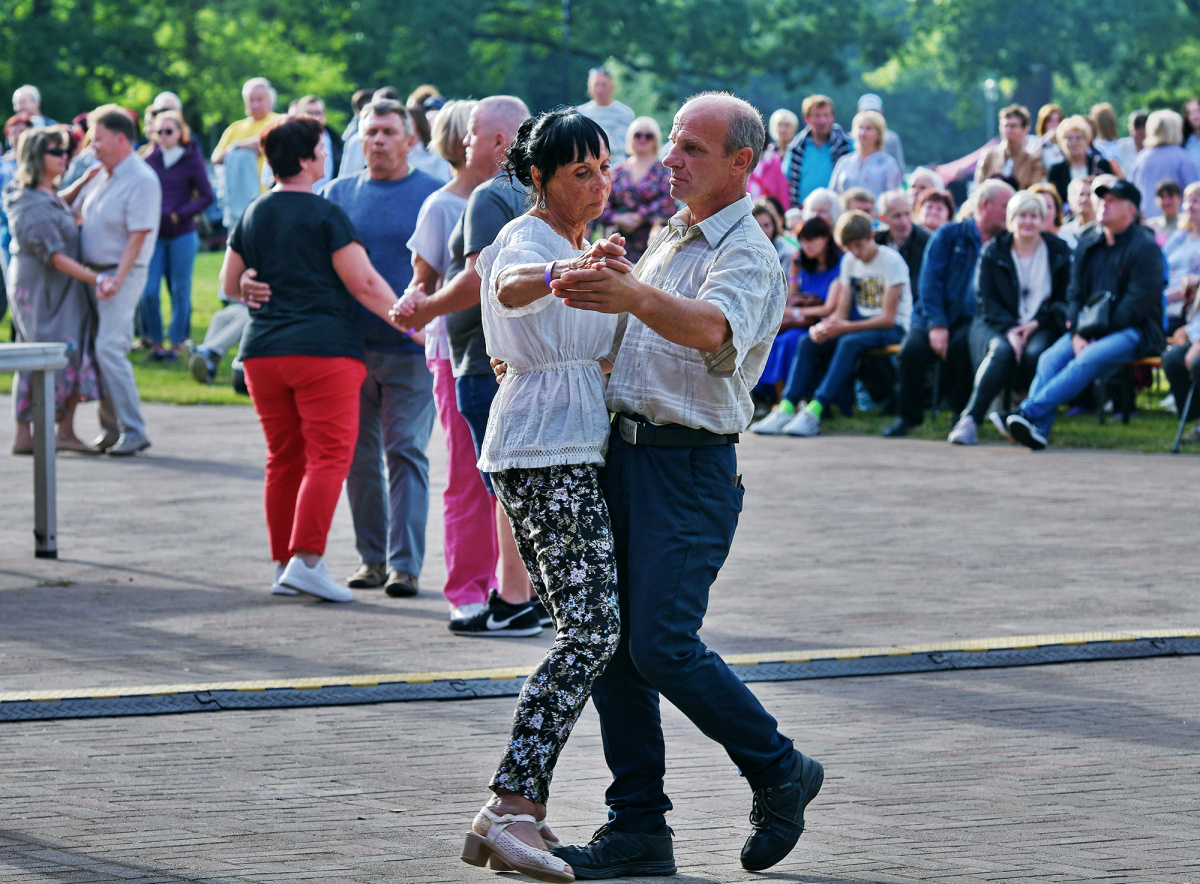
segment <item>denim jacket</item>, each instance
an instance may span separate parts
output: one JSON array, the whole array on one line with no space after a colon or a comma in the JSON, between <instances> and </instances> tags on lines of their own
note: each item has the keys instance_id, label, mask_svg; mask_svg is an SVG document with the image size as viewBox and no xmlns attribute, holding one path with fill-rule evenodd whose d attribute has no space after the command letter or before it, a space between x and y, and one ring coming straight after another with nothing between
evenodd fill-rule
<instances>
[{"instance_id":1,"label":"denim jacket","mask_svg":"<svg viewBox=\"0 0 1200 884\"><path fill-rule=\"evenodd\" d=\"M973 218L962 222L948 223L937 229L927 245L920 273L920 301L915 305L912 322L913 328L953 327L961 321L974 316L976 304L975 284L974 280L977 261L981 250L981 237Z\"/></svg>"}]
</instances>

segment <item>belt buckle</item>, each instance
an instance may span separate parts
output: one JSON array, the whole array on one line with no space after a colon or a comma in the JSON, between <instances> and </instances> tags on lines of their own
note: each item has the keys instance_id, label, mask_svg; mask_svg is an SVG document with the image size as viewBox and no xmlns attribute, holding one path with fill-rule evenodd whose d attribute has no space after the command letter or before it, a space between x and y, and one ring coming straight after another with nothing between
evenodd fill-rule
<instances>
[{"instance_id":1,"label":"belt buckle","mask_svg":"<svg viewBox=\"0 0 1200 884\"><path fill-rule=\"evenodd\" d=\"M632 420L623 415L618 415L618 427L621 438L628 444L633 445L637 445L637 434L638 424Z\"/></svg>"}]
</instances>

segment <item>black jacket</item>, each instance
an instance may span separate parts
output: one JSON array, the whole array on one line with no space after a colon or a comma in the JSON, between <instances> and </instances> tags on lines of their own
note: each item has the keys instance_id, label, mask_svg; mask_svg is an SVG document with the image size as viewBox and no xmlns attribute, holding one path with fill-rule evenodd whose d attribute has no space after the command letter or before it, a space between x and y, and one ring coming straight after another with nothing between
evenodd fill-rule
<instances>
[{"instance_id":1,"label":"black jacket","mask_svg":"<svg viewBox=\"0 0 1200 884\"><path fill-rule=\"evenodd\" d=\"M1164 257L1151 230L1136 222L1115 238L1112 248L1119 250L1117 266L1116 301L1112 315L1112 332L1134 327L1140 332L1141 340L1136 359L1159 355L1165 347L1162 294L1165 286ZM1075 252L1068 295L1067 330L1073 329L1081 307L1099 290L1092 284L1089 257L1099 249L1109 248L1101 226L1097 225L1081 236Z\"/></svg>"},{"instance_id":2,"label":"black jacket","mask_svg":"<svg viewBox=\"0 0 1200 884\"><path fill-rule=\"evenodd\" d=\"M919 280L924 253L932 232L922 226L914 224L908 238L900 248L896 249L905 261L909 269L912 298L914 306L919 302ZM875 233L874 238L876 243L894 248L890 240L890 233L886 229Z\"/></svg>"},{"instance_id":3,"label":"black jacket","mask_svg":"<svg viewBox=\"0 0 1200 884\"><path fill-rule=\"evenodd\" d=\"M1067 158L1049 167L1047 174L1047 180L1056 187L1061 199L1064 208L1068 206L1068 187L1071 181L1070 162ZM1093 148L1089 147L1087 155L1088 175L1093 176L1097 174L1113 174L1113 169L1110 163L1097 151Z\"/></svg>"},{"instance_id":4,"label":"black jacket","mask_svg":"<svg viewBox=\"0 0 1200 884\"><path fill-rule=\"evenodd\" d=\"M333 130L330 126L326 125L324 128L330 137L332 148L332 178L336 178L340 168L344 145L342 139L337 132Z\"/></svg>"},{"instance_id":5,"label":"black jacket","mask_svg":"<svg viewBox=\"0 0 1200 884\"><path fill-rule=\"evenodd\" d=\"M982 251L977 268L975 285L977 294L976 318L1002 335L1019 323L1020 282L1012 253L1013 233L1004 230L989 242ZM1051 283L1051 295L1042 303L1035 317L1040 329L1050 330L1057 337L1064 333L1067 310L1067 297L1071 273L1071 251L1065 242L1055 235L1043 232L1042 237L1047 246Z\"/></svg>"}]
</instances>

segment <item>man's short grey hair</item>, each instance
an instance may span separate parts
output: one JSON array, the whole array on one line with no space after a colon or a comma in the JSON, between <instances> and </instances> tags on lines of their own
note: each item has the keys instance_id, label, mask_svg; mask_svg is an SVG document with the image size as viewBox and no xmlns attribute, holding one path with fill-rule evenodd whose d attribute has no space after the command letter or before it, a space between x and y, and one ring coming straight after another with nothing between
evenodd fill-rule
<instances>
[{"instance_id":1,"label":"man's short grey hair","mask_svg":"<svg viewBox=\"0 0 1200 884\"><path fill-rule=\"evenodd\" d=\"M168 91L163 91L156 96L152 103L152 107L157 110L170 109L180 111L182 110L182 102L180 98L176 93Z\"/></svg>"},{"instance_id":2,"label":"man's short grey hair","mask_svg":"<svg viewBox=\"0 0 1200 884\"><path fill-rule=\"evenodd\" d=\"M255 77L246 81L241 90L243 101L248 101L250 96L255 89L261 88L266 90L270 97L272 109L274 108L277 97L276 91L273 87L268 79L264 77Z\"/></svg>"},{"instance_id":3,"label":"man's short grey hair","mask_svg":"<svg viewBox=\"0 0 1200 884\"><path fill-rule=\"evenodd\" d=\"M494 95L480 100L473 112L477 119L486 119L504 133L510 142L514 139L520 124L530 117L530 113L524 102L517 97L506 95Z\"/></svg>"},{"instance_id":4,"label":"man's short grey hair","mask_svg":"<svg viewBox=\"0 0 1200 884\"><path fill-rule=\"evenodd\" d=\"M749 169L751 173L756 168L767 141L767 130L761 114L754 106L730 93L721 91L708 91L692 96L684 103L684 107L698 100L717 99L727 110L728 127L723 147L725 155L729 156L744 148L750 148L753 153Z\"/></svg>"},{"instance_id":5,"label":"man's short grey hair","mask_svg":"<svg viewBox=\"0 0 1200 884\"><path fill-rule=\"evenodd\" d=\"M1001 197L1007 202L1014 194L1013 188L1007 183L998 179L987 179L976 188L975 195L977 203L990 202Z\"/></svg>"},{"instance_id":6,"label":"man's short grey hair","mask_svg":"<svg viewBox=\"0 0 1200 884\"><path fill-rule=\"evenodd\" d=\"M365 135L368 117L395 114L401 117L406 134L411 136L415 133L411 117L405 105L394 99L379 99L372 101L365 106L360 113L358 123L359 136Z\"/></svg>"},{"instance_id":7,"label":"man's short grey hair","mask_svg":"<svg viewBox=\"0 0 1200 884\"><path fill-rule=\"evenodd\" d=\"M926 180L930 181L935 190L945 190L945 182L941 175L937 172L927 167L921 166L913 170L908 179L909 188L911 189L915 184L921 180Z\"/></svg>"},{"instance_id":8,"label":"man's short grey hair","mask_svg":"<svg viewBox=\"0 0 1200 884\"><path fill-rule=\"evenodd\" d=\"M897 188L881 193L877 200L876 206L878 215L882 217L886 215L889 205L895 200L903 200L908 206L911 213L912 203L907 192L901 188Z\"/></svg>"},{"instance_id":9,"label":"man's short grey hair","mask_svg":"<svg viewBox=\"0 0 1200 884\"><path fill-rule=\"evenodd\" d=\"M831 226L835 225L843 210L843 206L840 196L830 188L818 187L811 191L804 200L802 206L806 217L810 216L817 206L826 206L832 219Z\"/></svg>"},{"instance_id":10,"label":"man's short grey hair","mask_svg":"<svg viewBox=\"0 0 1200 884\"><path fill-rule=\"evenodd\" d=\"M19 87L14 91L12 100L15 111L19 98L24 94L30 94L36 103L40 106L41 99L40 92L37 87L31 84L26 84Z\"/></svg>"}]
</instances>

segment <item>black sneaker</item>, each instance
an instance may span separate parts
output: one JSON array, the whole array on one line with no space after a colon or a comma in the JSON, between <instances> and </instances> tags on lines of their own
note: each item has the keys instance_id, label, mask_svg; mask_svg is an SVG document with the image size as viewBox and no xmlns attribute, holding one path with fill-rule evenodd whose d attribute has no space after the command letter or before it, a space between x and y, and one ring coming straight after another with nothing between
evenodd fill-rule
<instances>
[{"instance_id":1,"label":"black sneaker","mask_svg":"<svg viewBox=\"0 0 1200 884\"><path fill-rule=\"evenodd\" d=\"M898 417L882 431L882 435L887 438L900 438L905 437L918 425L911 423L902 417Z\"/></svg>"},{"instance_id":2,"label":"black sneaker","mask_svg":"<svg viewBox=\"0 0 1200 884\"><path fill-rule=\"evenodd\" d=\"M514 605L503 601L493 589L484 608L475 616L465 619L451 620L447 627L453 634L470 637L531 637L541 633L542 629L532 601Z\"/></svg>"},{"instance_id":3,"label":"black sneaker","mask_svg":"<svg viewBox=\"0 0 1200 884\"><path fill-rule=\"evenodd\" d=\"M630 833L614 830L610 822L597 829L588 845L582 847L572 846L555 848L550 851L569 864L577 880L586 880L629 877L669 876L677 873L673 857L672 830L664 825L658 834Z\"/></svg>"},{"instance_id":4,"label":"black sneaker","mask_svg":"<svg viewBox=\"0 0 1200 884\"><path fill-rule=\"evenodd\" d=\"M804 809L818 793L823 783L823 766L797 751L794 766L786 782L778 786L755 789L750 817L753 829L741 852L742 867L750 871L760 871L775 865L793 849L804 829Z\"/></svg>"},{"instance_id":5,"label":"black sneaker","mask_svg":"<svg viewBox=\"0 0 1200 884\"><path fill-rule=\"evenodd\" d=\"M1047 437L1019 410L1006 418L1006 426L1012 438L1022 445L1035 451L1043 450L1047 445Z\"/></svg>"},{"instance_id":6,"label":"black sneaker","mask_svg":"<svg viewBox=\"0 0 1200 884\"><path fill-rule=\"evenodd\" d=\"M544 627L554 627L553 619L543 604L540 599L535 598L533 601L534 610L538 617L539 624Z\"/></svg>"}]
</instances>

